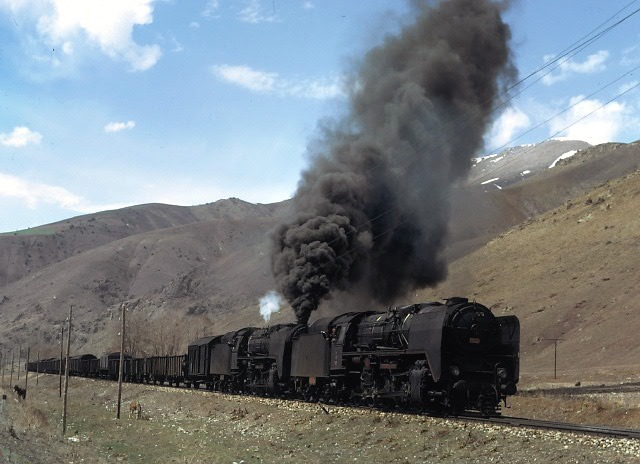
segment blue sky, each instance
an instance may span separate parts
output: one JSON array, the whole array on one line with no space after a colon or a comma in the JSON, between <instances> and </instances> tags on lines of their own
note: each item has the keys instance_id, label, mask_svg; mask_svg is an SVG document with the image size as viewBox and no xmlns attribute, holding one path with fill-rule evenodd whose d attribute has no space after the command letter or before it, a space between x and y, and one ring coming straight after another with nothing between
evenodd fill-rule
<instances>
[{"instance_id":1,"label":"blue sky","mask_svg":"<svg viewBox=\"0 0 640 464\"><path fill-rule=\"evenodd\" d=\"M253 202L269 203L291 197L306 161L305 152L320 120L338 116L345 111L344 79L364 52L411 19L409 6L403 1L361 0L0 0L0 232L32 227L81 214L143 203L200 204L234 196ZM500 147L541 141L552 135L592 141L632 141L640 139L640 92L634 89L615 97L640 82L639 72L628 73L640 65L640 16L638 12L543 77L539 74L524 83L540 80L513 99L486 134L486 154ZM614 16L607 26L640 8L640 1L621 0L517 1L505 16L512 28L515 62L522 78L554 59L561 51ZM587 119L574 123L596 109Z\"/></svg>"}]
</instances>

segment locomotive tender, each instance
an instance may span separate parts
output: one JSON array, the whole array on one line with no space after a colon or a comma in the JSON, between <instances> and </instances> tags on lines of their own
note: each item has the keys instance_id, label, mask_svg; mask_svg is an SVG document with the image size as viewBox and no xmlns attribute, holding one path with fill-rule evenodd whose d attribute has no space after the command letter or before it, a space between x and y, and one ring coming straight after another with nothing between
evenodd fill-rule
<instances>
[{"instance_id":1,"label":"locomotive tender","mask_svg":"<svg viewBox=\"0 0 640 464\"><path fill-rule=\"evenodd\" d=\"M190 343L186 355L125 359L124 376L127 381L177 384L229 392L278 396L328 402L395 406L422 409L443 413L478 411L485 415L498 413L502 402L516 393L519 376L519 322L516 316L495 317L487 307L463 298L450 298L443 303L435 302L406 305L383 312L352 312L317 320L310 325L284 324L263 328L245 328L222 335L202 338ZM89 354L73 363L75 375L117 378L119 361L112 353L105 370L99 369L100 360ZM60 365L57 360L48 360L39 366L41 372L57 373ZM28 370L37 371L36 363L29 363Z\"/></svg>"}]
</instances>

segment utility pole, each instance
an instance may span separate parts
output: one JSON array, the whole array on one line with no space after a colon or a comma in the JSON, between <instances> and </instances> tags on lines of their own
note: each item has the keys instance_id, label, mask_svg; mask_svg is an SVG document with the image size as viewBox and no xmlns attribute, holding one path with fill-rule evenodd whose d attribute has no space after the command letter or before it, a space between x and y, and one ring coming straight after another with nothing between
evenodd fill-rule
<instances>
[{"instance_id":1,"label":"utility pole","mask_svg":"<svg viewBox=\"0 0 640 464\"><path fill-rule=\"evenodd\" d=\"M122 387L123 373L124 355L125 343L125 318L126 310L125 305L123 302L121 306L122 312L121 317L122 321L121 332L121 345L119 367L118 389L117 412L116 418L120 420L121 402Z\"/></svg>"},{"instance_id":2,"label":"utility pole","mask_svg":"<svg viewBox=\"0 0 640 464\"><path fill-rule=\"evenodd\" d=\"M10 389L13 388L13 378L15 353L12 351L11 369L10 380Z\"/></svg>"},{"instance_id":3,"label":"utility pole","mask_svg":"<svg viewBox=\"0 0 640 464\"><path fill-rule=\"evenodd\" d=\"M559 341L562 341L566 339L560 338L545 338L542 340L553 341L554 343L554 379L557 379L557 346Z\"/></svg>"},{"instance_id":4,"label":"utility pole","mask_svg":"<svg viewBox=\"0 0 640 464\"><path fill-rule=\"evenodd\" d=\"M62 375L63 355L64 333L64 321L61 325L60 346L60 353L59 374L59 397L62 398Z\"/></svg>"},{"instance_id":5,"label":"utility pole","mask_svg":"<svg viewBox=\"0 0 640 464\"><path fill-rule=\"evenodd\" d=\"M62 436L64 437L66 430L67 403L68 393L69 367L70 341L71 335L72 311L73 305L70 305L68 321L66 357L65 368L65 381L64 390L63 411L63 415Z\"/></svg>"},{"instance_id":6,"label":"utility pole","mask_svg":"<svg viewBox=\"0 0 640 464\"><path fill-rule=\"evenodd\" d=\"M39 379L39 364L40 360L39 349L37 352L37 362L36 379L36 388L38 387Z\"/></svg>"},{"instance_id":7,"label":"utility pole","mask_svg":"<svg viewBox=\"0 0 640 464\"><path fill-rule=\"evenodd\" d=\"M2 390L1 394L0 405L0 413L4 413L4 411L7 395L6 397L6 392L4 387L5 375L5 366L6 360L4 350L0 355L0 361L2 373L2 377L0 386L0 390Z\"/></svg>"},{"instance_id":8,"label":"utility pole","mask_svg":"<svg viewBox=\"0 0 640 464\"><path fill-rule=\"evenodd\" d=\"M25 398L26 400L26 395L28 392L28 377L29 371L30 351L30 347L28 347L27 350L27 357L25 375Z\"/></svg>"},{"instance_id":9,"label":"utility pole","mask_svg":"<svg viewBox=\"0 0 640 464\"><path fill-rule=\"evenodd\" d=\"M18 361L17 376L17 383L19 383L20 378L20 374L21 356L22 352L21 351L21 345L19 345Z\"/></svg>"}]
</instances>

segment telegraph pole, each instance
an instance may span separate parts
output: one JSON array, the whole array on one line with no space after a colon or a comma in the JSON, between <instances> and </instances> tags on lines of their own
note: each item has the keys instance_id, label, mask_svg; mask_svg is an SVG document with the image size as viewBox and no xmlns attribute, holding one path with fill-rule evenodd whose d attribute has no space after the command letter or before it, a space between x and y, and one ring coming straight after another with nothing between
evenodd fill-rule
<instances>
[{"instance_id":1,"label":"telegraph pole","mask_svg":"<svg viewBox=\"0 0 640 464\"><path fill-rule=\"evenodd\" d=\"M0 362L2 374L2 378L0 386L3 388L4 387L5 375L5 366L6 360L4 354L4 350L0 355Z\"/></svg>"},{"instance_id":2,"label":"telegraph pole","mask_svg":"<svg viewBox=\"0 0 640 464\"><path fill-rule=\"evenodd\" d=\"M63 407L63 415L62 436L64 437L66 430L67 403L68 393L69 367L70 341L71 335L72 311L73 305L70 305L68 323L67 346L66 351L65 374L64 394Z\"/></svg>"},{"instance_id":3,"label":"telegraph pole","mask_svg":"<svg viewBox=\"0 0 640 464\"><path fill-rule=\"evenodd\" d=\"M120 357L119 368L118 389L117 412L116 418L120 420L121 402L122 387L123 373L124 355L125 343L125 316L126 312L124 302L121 306L122 310L121 319L122 319L121 334L121 344Z\"/></svg>"},{"instance_id":4,"label":"telegraph pole","mask_svg":"<svg viewBox=\"0 0 640 464\"><path fill-rule=\"evenodd\" d=\"M557 379L557 346L559 341L561 341L566 340L563 338L544 338L543 340L553 341L554 343L554 379Z\"/></svg>"},{"instance_id":5,"label":"telegraph pole","mask_svg":"<svg viewBox=\"0 0 640 464\"><path fill-rule=\"evenodd\" d=\"M12 354L11 367L10 372L11 370L10 379L10 389L13 388L13 374L14 370L15 354L12 349Z\"/></svg>"},{"instance_id":6,"label":"telegraph pole","mask_svg":"<svg viewBox=\"0 0 640 464\"><path fill-rule=\"evenodd\" d=\"M27 350L27 357L25 375L25 398L26 400L26 395L28 392L28 379L29 369L28 369L30 358L30 347L28 347Z\"/></svg>"},{"instance_id":7,"label":"telegraph pole","mask_svg":"<svg viewBox=\"0 0 640 464\"><path fill-rule=\"evenodd\" d=\"M37 363L36 380L36 388L38 387L39 379L39 366L40 360L39 349L37 352Z\"/></svg>"},{"instance_id":8,"label":"telegraph pole","mask_svg":"<svg viewBox=\"0 0 640 464\"><path fill-rule=\"evenodd\" d=\"M62 398L62 375L63 355L64 333L64 321L61 325L60 346L60 353L59 374L59 397Z\"/></svg>"},{"instance_id":9,"label":"telegraph pole","mask_svg":"<svg viewBox=\"0 0 640 464\"><path fill-rule=\"evenodd\" d=\"M20 374L21 356L22 352L21 351L21 345L19 345L18 361L17 376L17 383L19 383L20 378Z\"/></svg>"}]
</instances>

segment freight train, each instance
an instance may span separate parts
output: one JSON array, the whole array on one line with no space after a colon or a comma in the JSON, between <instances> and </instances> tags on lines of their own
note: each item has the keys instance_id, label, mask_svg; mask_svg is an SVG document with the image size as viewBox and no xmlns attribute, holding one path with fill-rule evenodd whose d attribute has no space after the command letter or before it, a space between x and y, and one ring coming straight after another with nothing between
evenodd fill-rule
<instances>
[{"instance_id":1,"label":"freight train","mask_svg":"<svg viewBox=\"0 0 640 464\"><path fill-rule=\"evenodd\" d=\"M520 328L517 316L495 316L486 306L457 297L438 302L421 303L397 307L384 312L351 312L317 320L310 325L281 324L263 328L248 327L221 335L200 338L190 343L186 355L137 358L125 357L123 373L125 381L175 385L235 393L275 396L335 403L378 405L453 414L476 411L484 415L497 415L508 397L516 393L519 376L519 350ZM70 358L70 375L117 379L120 360L119 352L100 357L85 355ZM61 360L51 359L27 365L31 372L59 373Z\"/></svg>"}]
</instances>

